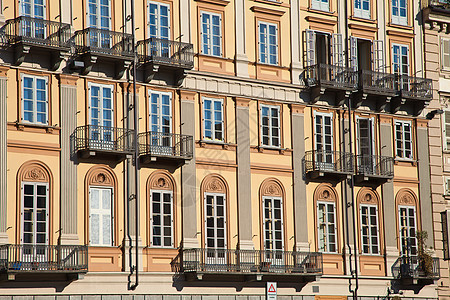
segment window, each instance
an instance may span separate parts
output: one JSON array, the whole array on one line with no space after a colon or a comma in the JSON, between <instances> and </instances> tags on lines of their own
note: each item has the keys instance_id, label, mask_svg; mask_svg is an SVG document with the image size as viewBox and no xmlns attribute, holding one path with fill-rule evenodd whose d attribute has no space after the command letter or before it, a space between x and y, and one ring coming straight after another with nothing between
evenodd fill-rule
<instances>
[{"instance_id":1,"label":"window","mask_svg":"<svg viewBox=\"0 0 450 300\"><path fill-rule=\"evenodd\" d=\"M450 229L449 231L450 214L450 210L446 210L442 212L441 213L441 221L442 231L443 251L443 259L446 260L450 260L449 235Z\"/></svg>"},{"instance_id":2,"label":"window","mask_svg":"<svg viewBox=\"0 0 450 300\"><path fill-rule=\"evenodd\" d=\"M450 196L450 177L444 177L444 195L449 196Z\"/></svg>"},{"instance_id":3,"label":"window","mask_svg":"<svg viewBox=\"0 0 450 300\"><path fill-rule=\"evenodd\" d=\"M223 99L203 98L203 118L204 133L203 137L205 140L220 141L220 142L224 141L224 128L223 105Z\"/></svg>"},{"instance_id":4,"label":"window","mask_svg":"<svg viewBox=\"0 0 450 300\"><path fill-rule=\"evenodd\" d=\"M357 131L357 163L358 171L361 172L361 171L368 174L372 174L376 172L377 164L376 158L374 157L375 153L375 143L373 123L373 118L357 118L357 125L356 123Z\"/></svg>"},{"instance_id":5,"label":"window","mask_svg":"<svg viewBox=\"0 0 450 300\"><path fill-rule=\"evenodd\" d=\"M404 75L408 75L409 73L409 47L406 45L397 44L393 44L392 46L393 52L393 68L394 74Z\"/></svg>"},{"instance_id":6,"label":"window","mask_svg":"<svg viewBox=\"0 0 450 300\"><path fill-rule=\"evenodd\" d=\"M320 168L334 168L333 163L334 159L333 152L333 134L332 113L324 113L314 112L314 125L315 123L314 136L315 149L316 155L315 160L320 163L321 163Z\"/></svg>"},{"instance_id":7,"label":"window","mask_svg":"<svg viewBox=\"0 0 450 300\"><path fill-rule=\"evenodd\" d=\"M276 24L262 22L258 22L259 32L259 62L262 63L276 65L278 64L278 37L277 39L278 29Z\"/></svg>"},{"instance_id":8,"label":"window","mask_svg":"<svg viewBox=\"0 0 450 300\"><path fill-rule=\"evenodd\" d=\"M320 252L337 253L337 241L336 234L337 230L336 227L335 208L335 204L332 202L325 202L317 202L317 215L318 237L318 248Z\"/></svg>"},{"instance_id":9,"label":"window","mask_svg":"<svg viewBox=\"0 0 450 300\"><path fill-rule=\"evenodd\" d=\"M443 149L447 151L450 151L450 111L444 110L443 119L443 124L442 129L443 127Z\"/></svg>"},{"instance_id":10,"label":"window","mask_svg":"<svg viewBox=\"0 0 450 300\"><path fill-rule=\"evenodd\" d=\"M442 53L441 60L441 68L444 70L449 70L450 68L450 39L441 38L441 55Z\"/></svg>"},{"instance_id":11,"label":"window","mask_svg":"<svg viewBox=\"0 0 450 300\"><path fill-rule=\"evenodd\" d=\"M157 247L173 247L174 243L173 238L173 197L171 191L163 191L151 190L151 222L152 226L151 233L151 245Z\"/></svg>"},{"instance_id":12,"label":"window","mask_svg":"<svg viewBox=\"0 0 450 300\"><path fill-rule=\"evenodd\" d=\"M378 210L376 205L361 204L360 207L361 233L362 253L367 254L379 254L379 241L378 218Z\"/></svg>"},{"instance_id":13,"label":"window","mask_svg":"<svg viewBox=\"0 0 450 300\"><path fill-rule=\"evenodd\" d=\"M166 133L172 133L172 93L160 92L153 91L149 91L150 104L150 108L149 121L151 128L151 132Z\"/></svg>"},{"instance_id":14,"label":"window","mask_svg":"<svg viewBox=\"0 0 450 300\"><path fill-rule=\"evenodd\" d=\"M113 227L112 204L113 190L109 188L90 187L89 190L89 242L91 246L113 246Z\"/></svg>"},{"instance_id":15,"label":"window","mask_svg":"<svg viewBox=\"0 0 450 300\"><path fill-rule=\"evenodd\" d=\"M21 2L20 9L21 16L23 16L40 19L45 19L46 7L46 0L23 0L19 2Z\"/></svg>"},{"instance_id":16,"label":"window","mask_svg":"<svg viewBox=\"0 0 450 300\"><path fill-rule=\"evenodd\" d=\"M273 250L282 251L284 247L283 229L283 225L282 198L278 197L273 197L263 196L264 214L264 250Z\"/></svg>"},{"instance_id":17,"label":"window","mask_svg":"<svg viewBox=\"0 0 450 300\"><path fill-rule=\"evenodd\" d=\"M111 15L110 0L88 0L88 10L87 14L88 26L89 27L97 28L107 30L111 30ZM105 38L107 37L102 37Z\"/></svg>"},{"instance_id":18,"label":"window","mask_svg":"<svg viewBox=\"0 0 450 300\"><path fill-rule=\"evenodd\" d=\"M412 133L411 122L407 121L403 121L395 120L395 129L396 151L396 155L398 158L411 159L413 158L412 149Z\"/></svg>"},{"instance_id":19,"label":"window","mask_svg":"<svg viewBox=\"0 0 450 300\"><path fill-rule=\"evenodd\" d=\"M325 11L330 11L329 0L311 0L311 8L314 9Z\"/></svg>"},{"instance_id":20,"label":"window","mask_svg":"<svg viewBox=\"0 0 450 300\"><path fill-rule=\"evenodd\" d=\"M217 249L226 249L227 245L226 240L226 203L225 194L211 193L205 193L205 230L206 234L205 239L205 244L206 248ZM216 255L220 255L220 252L216 252Z\"/></svg>"},{"instance_id":21,"label":"window","mask_svg":"<svg viewBox=\"0 0 450 300\"><path fill-rule=\"evenodd\" d=\"M49 122L48 117L48 77L41 77L26 75L22 75L22 121L29 123L44 125L48 125Z\"/></svg>"},{"instance_id":22,"label":"window","mask_svg":"<svg viewBox=\"0 0 450 300\"><path fill-rule=\"evenodd\" d=\"M306 62L307 66L313 66L317 64L332 64L336 66L343 67L345 63L343 52L344 52L344 47L342 34L335 33L331 35L327 33L307 29L305 33L306 33Z\"/></svg>"},{"instance_id":23,"label":"window","mask_svg":"<svg viewBox=\"0 0 450 300\"><path fill-rule=\"evenodd\" d=\"M399 234L401 246L401 251L402 255L417 255L416 226L416 212L414 206L398 206L399 220Z\"/></svg>"},{"instance_id":24,"label":"window","mask_svg":"<svg viewBox=\"0 0 450 300\"><path fill-rule=\"evenodd\" d=\"M113 87L109 85L102 85L89 83L89 124L95 127L104 127L109 128L113 127L113 110L114 112L112 95L113 91ZM107 131L110 133L112 131Z\"/></svg>"},{"instance_id":25,"label":"window","mask_svg":"<svg viewBox=\"0 0 450 300\"><path fill-rule=\"evenodd\" d=\"M169 20L170 12L170 7L169 5L156 2L149 2L148 6L149 20L148 24L149 28L149 36L154 38L165 39L169 39L170 35L170 18Z\"/></svg>"},{"instance_id":26,"label":"window","mask_svg":"<svg viewBox=\"0 0 450 300\"><path fill-rule=\"evenodd\" d=\"M280 134L280 107L278 106L261 105L261 143L263 146L276 147L281 147Z\"/></svg>"},{"instance_id":27,"label":"window","mask_svg":"<svg viewBox=\"0 0 450 300\"><path fill-rule=\"evenodd\" d=\"M357 17L366 19L370 19L370 0L354 0L354 16Z\"/></svg>"},{"instance_id":28,"label":"window","mask_svg":"<svg viewBox=\"0 0 450 300\"><path fill-rule=\"evenodd\" d=\"M213 13L207 12L201 12L201 32L202 54L217 56L222 56L222 35L221 22L222 20L221 15Z\"/></svg>"},{"instance_id":29,"label":"window","mask_svg":"<svg viewBox=\"0 0 450 300\"><path fill-rule=\"evenodd\" d=\"M24 245L47 245L49 240L48 230L49 224L49 215L48 211L49 199L49 194L48 183L34 182L22 182L22 228L21 243Z\"/></svg>"},{"instance_id":30,"label":"window","mask_svg":"<svg viewBox=\"0 0 450 300\"><path fill-rule=\"evenodd\" d=\"M400 25L404 25L406 26L408 25L407 14L407 1L409 0L391 0L392 16L392 23Z\"/></svg>"}]
</instances>

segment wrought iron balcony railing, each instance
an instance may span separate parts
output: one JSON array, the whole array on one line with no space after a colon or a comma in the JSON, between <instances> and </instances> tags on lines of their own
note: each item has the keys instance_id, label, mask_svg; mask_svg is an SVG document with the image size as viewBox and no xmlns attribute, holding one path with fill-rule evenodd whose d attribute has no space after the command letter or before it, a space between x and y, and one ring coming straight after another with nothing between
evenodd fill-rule
<instances>
[{"instance_id":1,"label":"wrought iron balcony railing","mask_svg":"<svg viewBox=\"0 0 450 300\"><path fill-rule=\"evenodd\" d=\"M174 271L182 273L194 272L209 273L226 273L230 272L248 274L254 273L289 274L321 275L323 271L322 253L313 252L301 252L283 251L261 250L242 250L220 249L182 249L172 264Z\"/></svg>"},{"instance_id":2,"label":"wrought iron balcony railing","mask_svg":"<svg viewBox=\"0 0 450 300\"><path fill-rule=\"evenodd\" d=\"M134 151L134 132L135 131L121 128L92 125L87 125L83 126L77 127L71 137L73 142L72 148L74 152L86 150L91 151L118 152L123 153L130 153Z\"/></svg>"},{"instance_id":3,"label":"wrought iron balcony railing","mask_svg":"<svg viewBox=\"0 0 450 300\"><path fill-rule=\"evenodd\" d=\"M90 27L79 31L75 32L74 36L76 52L80 54L89 53L96 55L119 56L133 57L134 46L132 41L132 35L124 33Z\"/></svg>"},{"instance_id":4,"label":"wrought iron balcony railing","mask_svg":"<svg viewBox=\"0 0 450 300\"><path fill-rule=\"evenodd\" d=\"M15 245L9 244L7 245L0 245L0 271L17 273L26 272L63 272L68 273L87 272L88 268L88 253L87 246L79 245Z\"/></svg>"},{"instance_id":5,"label":"wrought iron balcony railing","mask_svg":"<svg viewBox=\"0 0 450 300\"><path fill-rule=\"evenodd\" d=\"M401 75L393 75L396 76L396 81L395 85L396 89L400 91L402 97L407 98L411 98L421 100L426 100L430 101L432 97L432 80L413 76Z\"/></svg>"},{"instance_id":6,"label":"wrought iron balcony railing","mask_svg":"<svg viewBox=\"0 0 450 300\"><path fill-rule=\"evenodd\" d=\"M64 47L69 48L68 42L71 36L70 25L68 24L24 16L21 16L14 19L7 20L4 29L8 43L13 44L20 42L23 42L32 45L46 47Z\"/></svg>"},{"instance_id":7,"label":"wrought iron balcony railing","mask_svg":"<svg viewBox=\"0 0 450 300\"><path fill-rule=\"evenodd\" d=\"M395 95L397 92L395 88L395 75L393 74L378 72L367 70L360 70L359 73L359 85L362 90L371 92L375 94L384 95Z\"/></svg>"},{"instance_id":8,"label":"wrought iron balcony railing","mask_svg":"<svg viewBox=\"0 0 450 300\"><path fill-rule=\"evenodd\" d=\"M317 64L312 66L306 67L305 74L305 84L310 87L322 85L327 86L334 89L351 90L356 90L358 85L358 73L351 68L340 66L325 64Z\"/></svg>"},{"instance_id":9,"label":"wrought iron balcony railing","mask_svg":"<svg viewBox=\"0 0 450 300\"><path fill-rule=\"evenodd\" d=\"M138 136L139 151L139 155L143 156L147 155L157 157L165 157L185 159L191 159L193 155L193 138L192 136L169 133L167 133L148 131L150 132L140 133Z\"/></svg>"},{"instance_id":10,"label":"wrought iron balcony railing","mask_svg":"<svg viewBox=\"0 0 450 300\"><path fill-rule=\"evenodd\" d=\"M392 267L392 273L395 279L429 279L436 280L440 278L439 258L429 258L432 260L430 264L426 262L418 256L411 256L407 257L403 256L398 258L395 262Z\"/></svg>"},{"instance_id":11,"label":"wrought iron balcony railing","mask_svg":"<svg viewBox=\"0 0 450 300\"><path fill-rule=\"evenodd\" d=\"M136 49L140 63L145 63L150 62L159 65L165 65L177 67L185 69L191 69L194 64L194 53L192 44L157 38L150 38L145 40L139 41L137 43Z\"/></svg>"},{"instance_id":12,"label":"wrought iron balcony railing","mask_svg":"<svg viewBox=\"0 0 450 300\"><path fill-rule=\"evenodd\" d=\"M354 155L350 153L344 152L335 151L317 150L314 150L305 152L304 161L305 173L314 172L329 173L354 174Z\"/></svg>"},{"instance_id":13,"label":"wrought iron balcony railing","mask_svg":"<svg viewBox=\"0 0 450 300\"><path fill-rule=\"evenodd\" d=\"M430 7L442 9L446 10L450 10L450 1L446 0L423 0L423 3L424 1L426 5L428 1L428 6Z\"/></svg>"},{"instance_id":14,"label":"wrought iron balcony railing","mask_svg":"<svg viewBox=\"0 0 450 300\"><path fill-rule=\"evenodd\" d=\"M393 157L373 155L356 155L356 169L357 167L356 173L364 175L380 177L392 178L394 174L394 166L393 168L394 161Z\"/></svg>"}]
</instances>

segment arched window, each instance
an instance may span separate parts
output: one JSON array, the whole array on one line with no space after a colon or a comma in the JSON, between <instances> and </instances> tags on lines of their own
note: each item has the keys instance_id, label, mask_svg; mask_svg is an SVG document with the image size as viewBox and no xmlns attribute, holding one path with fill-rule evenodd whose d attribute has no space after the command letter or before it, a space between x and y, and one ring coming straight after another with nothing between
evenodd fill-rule
<instances>
[{"instance_id":1,"label":"arched window","mask_svg":"<svg viewBox=\"0 0 450 300\"><path fill-rule=\"evenodd\" d=\"M217 174L211 174L204 178L201 187L204 200L203 214L204 222L204 244L205 248L218 249L227 249L227 191L228 191L226 182L223 177ZM215 251L216 255L221 255L220 252Z\"/></svg>"},{"instance_id":2,"label":"arched window","mask_svg":"<svg viewBox=\"0 0 450 300\"><path fill-rule=\"evenodd\" d=\"M95 166L89 170L86 176L87 192L86 214L90 224L86 228L89 245L94 246L112 246L115 244L116 240L115 234L117 225L114 220L116 207L116 200L115 191L117 181L113 171L108 166Z\"/></svg>"},{"instance_id":3,"label":"arched window","mask_svg":"<svg viewBox=\"0 0 450 300\"><path fill-rule=\"evenodd\" d=\"M359 206L359 212L360 236L361 254L369 254L376 255L380 254L381 249L380 240L380 222L381 218L379 216L379 197L376 191L372 189L367 188L363 188L358 192L357 199Z\"/></svg>"},{"instance_id":4,"label":"arched window","mask_svg":"<svg viewBox=\"0 0 450 300\"><path fill-rule=\"evenodd\" d=\"M283 251L285 242L284 237L284 213L283 204L284 190L282 184L277 179L271 178L265 180L261 185L260 190L260 194L262 206L262 211L263 233L262 231L264 250L277 251Z\"/></svg>"},{"instance_id":5,"label":"arched window","mask_svg":"<svg viewBox=\"0 0 450 300\"><path fill-rule=\"evenodd\" d=\"M415 194L412 190L404 188L405 189L401 189L397 192L396 201L398 213L398 220L397 218L399 243L401 255L417 255L417 244L416 233L418 229L417 217L417 213L416 209L417 205L417 198Z\"/></svg>"},{"instance_id":6,"label":"arched window","mask_svg":"<svg viewBox=\"0 0 450 300\"><path fill-rule=\"evenodd\" d=\"M338 253L337 225L337 214L336 212L337 194L334 188L328 184L321 184L316 189L314 195L314 199L316 206L317 244L318 251L328 253Z\"/></svg>"},{"instance_id":7,"label":"arched window","mask_svg":"<svg viewBox=\"0 0 450 300\"><path fill-rule=\"evenodd\" d=\"M25 245L50 245L50 239L49 233L52 232L49 218L52 175L46 165L38 161L30 161L23 164L18 171L18 176L20 187L20 231L19 236L20 244ZM37 255L40 253L34 253Z\"/></svg>"},{"instance_id":8,"label":"arched window","mask_svg":"<svg viewBox=\"0 0 450 300\"><path fill-rule=\"evenodd\" d=\"M148 179L147 185L149 193L149 211L150 221L149 225L150 239L150 245L153 247L174 247L174 200L175 182L172 176L167 171L154 171Z\"/></svg>"}]
</instances>

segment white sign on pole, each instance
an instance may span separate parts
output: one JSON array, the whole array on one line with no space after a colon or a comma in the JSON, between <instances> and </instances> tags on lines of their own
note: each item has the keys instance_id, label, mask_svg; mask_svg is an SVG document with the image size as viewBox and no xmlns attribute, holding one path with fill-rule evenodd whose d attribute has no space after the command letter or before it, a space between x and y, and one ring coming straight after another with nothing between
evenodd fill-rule
<instances>
[{"instance_id":1,"label":"white sign on pole","mask_svg":"<svg viewBox=\"0 0 450 300\"><path fill-rule=\"evenodd\" d=\"M277 300L277 283L275 282L267 282L266 293L266 300Z\"/></svg>"}]
</instances>

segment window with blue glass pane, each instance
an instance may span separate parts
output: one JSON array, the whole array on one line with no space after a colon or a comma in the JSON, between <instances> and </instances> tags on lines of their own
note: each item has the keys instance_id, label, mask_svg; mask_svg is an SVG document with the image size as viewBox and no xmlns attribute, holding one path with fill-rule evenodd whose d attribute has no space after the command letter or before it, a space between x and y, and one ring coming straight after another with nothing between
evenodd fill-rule
<instances>
[{"instance_id":1,"label":"window with blue glass pane","mask_svg":"<svg viewBox=\"0 0 450 300\"><path fill-rule=\"evenodd\" d=\"M277 27L276 24L267 23L263 22L259 22L259 62L264 63L276 65L278 62Z\"/></svg>"},{"instance_id":2,"label":"window with blue glass pane","mask_svg":"<svg viewBox=\"0 0 450 300\"><path fill-rule=\"evenodd\" d=\"M110 4L110 0L88 0L88 13L89 27L97 28L101 29L110 30L111 28L111 15L110 11L111 9Z\"/></svg>"},{"instance_id":3,"label":"window with blue glass pane","mask_svg":"<svg viewBox=\"0 0 450 300\"><path fill-rule=\"evenodd\" d=\"M153 147L151 152L168 155L172 154L171 145L172 147L172 94L167 92L149 91L150 111L149 115L150 129L150 138L149 142Z\"/></svg>"},{"instance_id":4,"label":"window with blue glass pane","mask_svg":"<svg viewBox=\"0 0 450 300\"><path fill-rule=\"evenodd\" d=\"M370 0L354 0L354 15L357 17L368 19L370 19Z\"/></svg>"},{"instance_id":5,"label":"window with blue glass pane","mask_svg":"<svg viewBox=\"0 0 450 300\"><path fill-rule=\"evenodd\" d=\"M91 139L106 142L112 142L114 137L114 123L113 117L114 113L113 100L113 90L112 86L108 85L95 84L89 83L89 115L90 135ZM101 147L112 147L112 143L102 143Z\"/></svg>"},{"instance_id":6,"label":"window with blue glass pane","mask_svg":"<svg viewBox=\"0 0 450 300\"><path fill-rule=\"evenodd\" d=\"M281 144L280 139L280 106L261 105L261 144L264 146L276 147L280 147Z\"/></svg>"},{"instance_id":7,"label":"window with blue glass pane","mask_svg":"<svg viewBox=\"0 0 450 300\"><path fill-rule=\"evenodd\" d=\"M220 141L224 141L224 132L223 103L223 99L203 98L203 120L204 132L203 137L205 140Z\"/></svg>"},{"instance_id":8,"label":"window with blue glass pane","mask_svg":"<svg viewBox=\"0 0 450 300\"><path fill-rule=\"evenodd\" d=\"M25 122L37 124L48 124L48 107L47 78L43 77L40 77L24 75L22 78L22 120Z\"/></svg>"},{"instance_id":9,"label":"window with blue glass pane","mask_svg":"<svg viewBox=\"0 0 450 300\"><path fill-rule=\"evenodd\" d=\"M330 10L329 5L329 0L311 0L311 8L314 9L325 11L329 11Z\"/></svg>"},{"instance_id":10,"label":"window with blue glass pane","mask_svg":"<svg viewBox=\"0 0 450 300\"><path fill-rule=\"evenodd\" d=\"M169 16L170 10L169 5L155 2L150 2L148 6L149 12L149 36L155 40L149 43L150 50L148 49L152 56L170 57L170 49L168 41L170 37L170 25Z\"/></svg>"},{"instance_id":11,"label":"window with blue glass pane","mask_svg":"<svg viewBox=\"0 0 450 300\"><path fill-rule=\"evenodd\" d=\"M392 0L391 4L392 10L392 22L393 24L404 25L408 25L407 14L407 1L405 0Z\"/></svg>"},{"instance_id":12,"label":"window with blue glass pane","mask_svg":"<svg viewBox=\"0 0 450 300\"><path fill-rule=\"evenodd\" d=\"M221 26L221 15L207 12L201 12L201 36L202 45L201 49L203 54L218 56L222 56L222 47L221 43L222 39Z\"/></svg>"}]
</instances>

